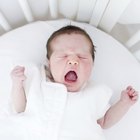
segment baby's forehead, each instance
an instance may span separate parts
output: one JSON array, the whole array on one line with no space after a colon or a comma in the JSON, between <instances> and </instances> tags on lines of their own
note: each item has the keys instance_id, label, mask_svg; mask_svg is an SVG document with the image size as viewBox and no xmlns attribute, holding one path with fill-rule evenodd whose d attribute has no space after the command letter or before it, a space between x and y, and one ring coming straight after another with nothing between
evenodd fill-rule
<instances>
[{"instance_id":1,"label":"baby's forehead","mask_svg":"<svg viewBox=\"0 0 140 140\"><path fill-rule=\"evenodd\" d=\"M68 38L77 36L78 37L79 36L85 38L90 42L90 40L87 36L87 35L83 33L78 33L80 32L76 33L78 32L74 32L70 33L63 33L56 36L51 40L54 41L58 39L60 39L66 37Z\"/></svg>"},{"instance_id":2,"label":"baby's forehead","mask_svg":"<svg viewBox=\"0 0 140 140\"><path fill-rule=\"evenodd\" d=\"M86 47L90 45L91 44L89 40L88 40L82 35L83 36L79 35L64 35L62 36L61 36L55 39L53 43L52 41L52 45L55 46L60 46L58 45L63 46L70 47L74 46L72 47L77 47L82 46L80 47L86 46Z\"/></svg>"},{"instance_id":3,"label":"baby's forehead","mask_svg":"<svg viewBox=\"0 0 140 140\"><path fill-rule=\"evenodd\" d=\"M87 52L91 51L92 45L89 39L83 34L69 33L71 34L66 33L64 34L59 35L53 39L51 43L51 47L52 51L56 50L58 51L62 50L63 51L69 50L70 52L71 50L80 51L78 52L85 50L83 51Z\"/></svg>"},{"instance_id":4,"label":"baby's forehead","mask_svg":"<svg viewBox=\"0 0 140 140\"><path fill-rule=\"evenodd\" d=\"M76 53L77 54L82 54L80 53L85 54L89 54L90 52L90 50L82 49L77 49L76 47L76 49L73 47L69 48L65 47L67 48L56 49L52 52L54 52L58 54L69 53L67 54L72 54Z\"/></svg>"},{"instance_id":5,"label":"baby's forehead","mask_svg":"<svg viewBox=\"0 0 140 140\"><path fill-rule=\"evenodd\" d=\"M71 45L71 44L76 45L82 45L80 46L84 45L89 46L87 45L92 45L91 42L88 37L87 38L84 34L80 34L72 33L70 34L62 34L58 36L57 36L53 39L51 44L54 45L58 45L58 43L62 45L72 46Z\"/></svg>"}]
</instances>

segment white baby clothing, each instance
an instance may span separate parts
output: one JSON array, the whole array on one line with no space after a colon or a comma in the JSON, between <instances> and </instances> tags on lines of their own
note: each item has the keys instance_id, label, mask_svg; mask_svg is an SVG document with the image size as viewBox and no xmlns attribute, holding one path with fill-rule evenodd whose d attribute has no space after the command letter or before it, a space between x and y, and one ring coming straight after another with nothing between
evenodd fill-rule
<instances>
[{"instance_id":1,"label":"white baby clothing","mask_svg":"<svg viewBox=\"0 0 140 140\"><path fill-rule=\"evenodd\" d=\"M2 130L0 133L0 139L9 140L13 139L16 140L48 140L105 140L101 127L97 124L97 120L102 117L103 117L105 113L109 107L109 102L112 92L107 86L101 85L95 85L90 82L85 85L79 92L67 92L67 88L64 85L57 83L46 81L46 79L41 77L43 76L36 67L32 68L34 75L33 73L32 79L30 83L30 87L28 90L27 99L27 103L25 113L21 114L7 118L8 116L1 119L0 127Z\"/></svg>"},{"instance_id":2,"label":"white baby clothing","mask_svg":"<svg viewBox=\"0 0 140 140\"><path fill-rule=\"evenodd\" d=\"M46 126L46 140L105 140L102 130L99 124L97 124L97 120L102 117L103 117L105 113L109 107L109 101L112 94L112 92L107 86L101 85L96 85L96 86L90 83L87 83L86 85L81 91L77 92L67 92L67 90L65 86L61 84L58 83L48 82L44 79L40 81L41 85L38 85L34 83L34 85L32 84L28 99L28 103L26 113L38 116L44 123Z\"/></svg>"},{"instance_id":3,"label":"white baby clothing","mask_svg":"<svg viewBox=\"0 0 140 140\"><path fill-rule=\"evenodd\" d=\"M91 87L91 85L86 85L89 87L84 87L86 88L81 91L76 93L68 93L67 100L66 108L65 109L63 118L60 130L59 139L60 140L103 140L105 139L101 129L100 125L97 124L97 120L102 117L103 117L105 113L109 107L109 105L108 103L111 96L111 90L104 86L99 86Z\"/></svg>"}]
</instances>

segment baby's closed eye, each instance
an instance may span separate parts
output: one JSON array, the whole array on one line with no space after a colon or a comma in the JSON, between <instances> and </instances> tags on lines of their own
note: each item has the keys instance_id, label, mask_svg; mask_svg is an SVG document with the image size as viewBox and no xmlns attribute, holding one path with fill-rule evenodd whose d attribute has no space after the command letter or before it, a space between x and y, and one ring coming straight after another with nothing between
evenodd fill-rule
<instances>
[{"instance_id":1,"label":"baby's closed eye","mask_svg":"<svg viewBox=\"0 0 140 140\"><path fill-rule=\"evenodd\" d=\"M77 56L81 59L88 59L88 57L83 55L82 55Z\"/></svg>"}]
</instances>

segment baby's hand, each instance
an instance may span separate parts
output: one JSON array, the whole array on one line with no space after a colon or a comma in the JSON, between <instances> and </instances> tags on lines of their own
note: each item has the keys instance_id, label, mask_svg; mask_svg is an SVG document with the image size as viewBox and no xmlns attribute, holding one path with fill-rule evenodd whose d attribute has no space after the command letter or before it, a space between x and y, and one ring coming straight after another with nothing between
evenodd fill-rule
<instances>
[{"instance_id":1,"label":"baby's hand","mask_svg":"<svg viewBox=\"0 0 140 140\"><path fill-rule=\"evenodd\" d=\"M136 91L135 90L132 86L128 86L126 89L121 92L121 100L124 101L129 104L132 105L135 103L136 103L136 102L138 99L138 92Z\"/></svg>"},{"instance_id":2,"label":"baby's hand","mask_svg":"<svg viewBox=\"0 0 140 140\"><path fill-rule=\"evenodd\" d=\"M20 66L16 66L12 71L11 73L12 81L13 81L13 85L16 85L23 86L23 81L25 81L26 77L24 73L25 69L25 68Z\"/></svg>"}]
</instances>

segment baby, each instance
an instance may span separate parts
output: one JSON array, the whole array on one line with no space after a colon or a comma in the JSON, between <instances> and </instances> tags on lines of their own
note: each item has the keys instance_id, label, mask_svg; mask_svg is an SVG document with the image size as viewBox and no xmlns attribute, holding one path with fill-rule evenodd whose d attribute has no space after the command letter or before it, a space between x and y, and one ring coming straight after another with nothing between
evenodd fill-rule
<instances>
[{"instance_id":1,"label":"baby","mask_svg":"<svg viewBox=\"0 0 140 140\"><path fill-rule=\"evenodd\" d=\"M82 29L78 27L70 25L62 28L54 32L49 39L47 43L47 51L48 67L47 76L50 81L54 83L58 83L64 85L66 88L69 96L68 96L66 108L66 112L64 115L64 121L61 128L62 130L60 139L71 140L86 140L95 139L97 140L104 139L101 133L97 135L97 133L100 127L105 129L110 127L120 120L126 113L133 104L135 104L138 99L138 94L132 86L129 86L121 92L121 96L119 100L113 105L109 107L107 102L109 101L110 95L111 90L104 86L97 86L93 85L88 82L92 71L94 61L95 53L95 48L91 39L89 35ZM14 107L17 112L24 112L28 101L24 90L23 83L26 79L24 72L24 67L18 66L12 70L11 75L13 83L12 90L12 99ZM96 114L98 111L99 113L101 109L102 113ZM87 90L89 87L90 91Z\"/></svg>"}]
</instances>

